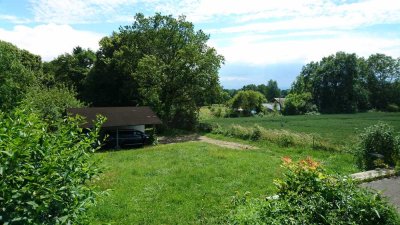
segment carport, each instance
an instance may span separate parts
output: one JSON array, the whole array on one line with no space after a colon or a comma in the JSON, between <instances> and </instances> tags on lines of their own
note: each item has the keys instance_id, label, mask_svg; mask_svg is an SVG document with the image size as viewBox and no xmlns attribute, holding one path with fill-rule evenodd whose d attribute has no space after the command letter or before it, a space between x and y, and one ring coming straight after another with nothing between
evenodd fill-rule
<instances>
[{"instance_id":1,"label":"carport","mask_svg":"<svg viewBox=\"0 0 400 225\"><path fill-rule=\"evenodd\" d=\"M112 130L116 132L117 137L116 139L118 148L119 144L119 130L125 130L130 129L145 132L145 125L152 125L153 127L158 124L162 124L162 122L149 106L143 106L141 107L98 107L76 108L71 108L67 109L67 114L71 116L79 115L85 118L85 123L81 125L84 128L92 128L97 115L101 115L107 118L106 122L102 126L102 130Z\"/></svg>"}]
</instances>

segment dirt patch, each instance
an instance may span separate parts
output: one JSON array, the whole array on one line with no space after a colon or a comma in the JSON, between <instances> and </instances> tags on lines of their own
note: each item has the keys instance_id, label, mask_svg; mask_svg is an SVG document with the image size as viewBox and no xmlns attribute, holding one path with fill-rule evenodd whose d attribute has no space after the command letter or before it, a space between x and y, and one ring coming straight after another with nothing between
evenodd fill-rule
<instances>
[{"instance_id":1,"label":"dirt patch","mask_svg":"<svg viewBox=\"0 0 400 225\"><path fill-rule=\"evenodd\" d=\"M250 150L257 149L259 148L250 145L242 144L234 142L224 141L214 139L204 136L202 136L195 134L191 135L189 135L174 137L160 137L158 141L162 144L166 144L183 142L192 141L198 141L216 145L222 147L233 149L246 150Z\"/></svg>"}]
</instances>

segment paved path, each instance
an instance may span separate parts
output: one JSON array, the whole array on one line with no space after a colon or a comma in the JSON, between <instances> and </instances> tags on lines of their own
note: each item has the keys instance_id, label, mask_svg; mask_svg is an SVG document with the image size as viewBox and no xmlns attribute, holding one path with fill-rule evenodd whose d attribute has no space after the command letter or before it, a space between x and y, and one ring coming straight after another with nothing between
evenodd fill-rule
<instances>
[{"instance_id":1,"label":"paved path","mask_svg":"<svg viewBox=\"0 0 400 225\"><path fill-rule=\"evenodd\" d=\"M390 178L386 178L379 180L374 181L361 184L362 187L366 187L371 188L375 190L382 191L382 195L387 196L390 202L398 208L396 209L400 212L400 177L392 177Z\"/></svg>"}]
</instances>

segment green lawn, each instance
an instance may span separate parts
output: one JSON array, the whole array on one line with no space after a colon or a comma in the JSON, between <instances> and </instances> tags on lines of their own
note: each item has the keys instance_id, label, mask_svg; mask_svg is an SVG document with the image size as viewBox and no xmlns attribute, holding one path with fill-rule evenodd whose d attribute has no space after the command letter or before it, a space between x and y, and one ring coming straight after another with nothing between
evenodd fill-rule
<instances>
[{"instance_id":1,"label":"green lawn","mask_svg":"<svg viewBox=\"0 0 400 225\"><path fill-rule=\"evenodd\" d=\"M354 139L360 130L366 127L381 121L395 127L395 130L400 131L400 113L368 112L370 113L346 114L318 115L316 116L288 116L266 117L253 117L231 118L222 118L206 119L202 122L219 123L223 128L233 124L244 126L253 126L256 124L268 129L284 129L297 132L308 133L312 133L320 136L330 141L334 144L344 145L355 140Z\"/></svg>"},{"instance_id":2,"label":"green lawn","mask_svg":"<svg viewBox=\"0 0 400 225\"><path fill-rule=\"evenodd\" d=\"M99 153L95 156L103 159L103 164L106 169L98 183L102 190L113 189L108 196L103 197L97 206L91 209L89 215L93 224L214 224L227 213L231 198L237 191L241 193L249 191L252 196L262 198L274 193L273 179L280 177L281 173L280 163L283 156L291 156L296 159L311 156L316 159L323 162L329 171L344 174L349 174L356 171L352 157L347 154L316 151L298 148L282 148L266 143L258 143L260 150L232 150L198 142L189 142L185 143L164 145L141 149Z\"/></svg>"}]
</instances>

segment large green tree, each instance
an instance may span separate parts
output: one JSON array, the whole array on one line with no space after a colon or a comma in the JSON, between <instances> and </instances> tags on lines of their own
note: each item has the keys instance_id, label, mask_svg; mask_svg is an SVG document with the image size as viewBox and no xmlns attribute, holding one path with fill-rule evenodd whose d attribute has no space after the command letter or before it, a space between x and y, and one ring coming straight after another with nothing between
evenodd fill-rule
<instances>
[{"instance_id":1,"label":"large green tree","mask_svg":"<svg viewBox=\"0 0 400 225\"><path fill-rule=\"evenodd\" d=\"M389 104L400 104L400 90L398 85L400 81L400 60L391 57L383 54L375 54L370 56L367 60L367 83L370 94L370 100L372 107L383 110L386 109Z\"/></svg>"},{"instance_id":2,"label":"large green tree","mask_svg":"<svg viewBox=\"0 0 400 225\"><path fill-rule=\"evenodd\" d=\"M93 66L95 61L96 57L95 53L89 49L84 49L78 46L73 49L72 54L66 53L59 56L55 59L47 63L44 63L44 72L47 76L49 78L47 86L51 86L54 84L58 85L62 85L71 89L75 89L78 93L78 97L82 97L82 95L84 88L84 83L89 72Z\"/></svg>"},{"instance_id":3,"label":"large green tree","mask_svg":"<svg viewBox=\"0 0 400 225\"><path fill-rule=\"evenodd\" d=\"M326 113L349 113L364 110L368 107L368 94L363 81L365 77L365 70L363 69L364 61L355 54L350 54L342 52L337 52L336 54L325 57L319 62L312 62L304 66L300 74L292 86L291 92L299 94L309 92L312 96L312 102L317 105L320 111Z\"/></svg>"},{"instance_id":4,"label":"large green tree","mask_svg":"<svg viewBox=\"0 0 400 225\"><path fill-rule=\"evenodd\" d=\"M40 57L32 54L25 50L22 50L11 44L0 40L0 110L6 111L14 108L23 97L29 87L38 84L42 71L42 65Z\"/></svg>"},{"instance_id":5,"label":"large green tree","mask_svg":"<svg viewBox=\"0 0 400 225\"><path fill-rule=\"evenodd\" d=\"M233 110L237 111L241 110L244 115L250 115L253 110L257 113L261 112L264 110L262 104L267 101L266 100L263 94L259 92L251 90L247 90L243 91L239 91L231 100L230 104Z\"/></svg>"},{"instance_id":6,"label":"large green tree","mask_svg":"<svg viewBox=\"0 0 400 225\"><path fill-rule=\"evenodd\" d=\"M119 32L114 32L111 36L103 38L100 42L100 49L97 53L97 60L87 79L86 94L86 99L96 106L108 106L149 105L156 111L166 124L178 127L192 127L197 120L199 106L212 102L220 94L221 88L219 84L218 71L224 60L222 56L217 54L215 49L207 45L209 36L201 30L196 31L193 24L189 22L182 16L176 19L171 16L165 16L158 14L152 17L146 17L142 14L137 14L132 25L119 28Z\"/></svg>"}]
</instances>

